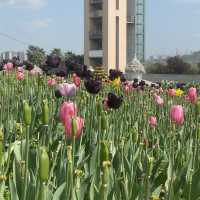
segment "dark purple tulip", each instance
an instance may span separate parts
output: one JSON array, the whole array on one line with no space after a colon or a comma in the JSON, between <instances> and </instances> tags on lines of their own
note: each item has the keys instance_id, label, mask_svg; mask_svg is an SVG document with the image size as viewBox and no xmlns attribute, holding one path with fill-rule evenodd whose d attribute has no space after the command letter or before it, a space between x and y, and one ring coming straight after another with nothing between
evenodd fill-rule
<instances>
[{"instance_id":1,"label":"dark purple tulip","mask_svg":"<svg viewBox=\"0 0 200 200\"><path fill-rule=\"evenodd\" d=\"M55 91L55 95L57 98L61 98L62 96L59 90L58 89Z\"/></svg>"},{"instance_id":2,"label":"dark purple tulip","mask_svg":"<svg viewBox=\"0 0 200 200\"><path fill-rule=\"evenodd\" d=\"M123 101L123 97L121 96L119 97L112 93L109 93L108 96L107 101L107 105L108 107L113 109L117 109L121 106Z\"/></svg>"},{"instance_id":3,"label":"dark purple tulip","mask_svg":"<svg viewBox=\"0 0 200 200\"><path fill-rule=\"evenodd\" d=\"M88 79L86 80L85 80L84 84L87 91L91 94L98 94L102 88L102 82L98 80Z\"/></svg>"},{"instance_id":4,"label":"dark purple tulip","mask_svg":"<svg viewBox=\"0 0 200 200\"><path fill-rule=\"evenodd\" d=\"M133 83L133 88L136 88L134 89L138 88L138 84L137 83Z\"/></svg>"}]
</instances>

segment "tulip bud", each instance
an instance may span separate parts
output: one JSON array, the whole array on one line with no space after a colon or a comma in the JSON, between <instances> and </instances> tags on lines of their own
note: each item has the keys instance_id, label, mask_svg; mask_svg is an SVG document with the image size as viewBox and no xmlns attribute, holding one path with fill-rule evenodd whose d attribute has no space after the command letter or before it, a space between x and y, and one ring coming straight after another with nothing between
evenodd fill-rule
<instances>
[{"instance_id":1,"label":"tulip bud","mask_svg":"<svg viewBox=\"0 0 200 200\"><path fill-rule=\"evenodd\" d=\"M101 104L99 102L97 105L97 116L101 116L102 110Z\"/></svg>"},{"instance_id":2,"label":"tulip bud","mask_svg":"<svg viewBox=\"0 0 200 200\"><path fill-rule=\"evenodd\" d=\"M194 172L194 170L192 169L189 170L188 180L189 184L192 184L192 180Z\"/></svg>"},{"instance_id":3,"label":"tulip bud","mask_svg":"<svg viewBox=\"0 0 200 200\"><path fill-rule=\"evenodd\" d=\"M134 127L132 130L132 138L133 144L137 144L138 140L138 135L139 137L137 129Z\"/></svg>"},{"instance_id":4,"label":"tulip bud","mask_svg":"<svg viewBox=\"0 0 200 200\"><path fill-rule=\"evenodd\" d=\"M31 115L32 109L31 108L25 100L23 103L23 109L24 121L25 125L30 125L31 123Z\"/></svg>"},{"instance_id":5,"label":"tulip bud","mask_svg":"<svg viewBox=\"0 0 200 200\"><path fill-rule=\"evenodd\" d=\"M74 177L73 170L73 165L72 150L72 146L67 146L67 155L66 170L66 181L70 186L73 182L73 175ZM71 193L70 190L69 192Z\"/></svg>"},{"instance_id":6,"label":"tulip bud","mask_svg":"<svg viewBox=\"0 0 200 200\"><path fill-rule=\"evenodd\" d=\"M152 171L153 167L153 163L154 159L155 158L147 156L147 172L148 176L151 176Z\"/></svg>"},{"instance_id":7,"label":"tulip bud","mask_svg":"<svg viewBox=\"0 0 200 200\"><path fill-rule=\"evenodd\" d=\"M16 129L16 134L20 136L23 134L23 128L21 123L16 123L15 127Z\"/></svg>"},{"instance_id":8,"label":"tulip bud","mask_svg":"<svg viewBox=\"0 0 200 200\"><path fill-rule=\"evenodd\" d=\"M101 120L101 126L102 130L106 130L107 128L107 119L105 113L102 113Z\"/></svg>"},{"instance_id":9,"label":"tulip bud","mask_svg":"<svg viewBox=\"0 0 200 200\"><path fill-rule=\"evenodd\" d=\"M198 116L200 113L200 100L198 100L195 107L196 115Z\"/></svg>"},{"instance_id":10,"label":"tulip bud","mask_svg":"<svg viewBox=\"0 0 200 200\"><path fill-rule=\"evenodd\" d=\"M43 101L42 110L42 119L43 125L47 125L49 122L49 112L48 101L46 100Z\"/></svg>"},{"instance_id":11,"label":"tulip bud","mask_svg":"<svg viewBox=\"0 0 200 200\"><path fill-rule=\"evenodd\" d=\"M75 170L75 175L78 177L83 177L84 176L84 172L81 170L77 170L79 169Z\"/></svg>"},{"instance_id":12,"label":"tulip bud","mask_svg":"<svg viewBox=\"0 0 200 200\"><path fill-rule=\"evenodd\" d=\"M20 174L23 180L24 180L25 174L25 161L20 161L19 164L20 170Z\"/></svg>"},{"instance_id":13,"label":"tulip bud","mask_svg":"<svg viewBox=\"0 0 200 200\"><path fill-rule=\"evenodd\" d=\"M103 165L103 181L101 181L105 184L104 187L107 183L108 185L109 179L109 168L111 164L110 161L104 161L102 165Z\"/></svg>"},{"instance_id":14,"label":"tulip bud","mask_svg":"<svg viewBox=\"0 0 200 200\"><path fill-rule=\"evenodd\" d=\"M108 195L109 181L109 168L111 164L110 161L104 161L102 165L103 167L102 182L100 195L100 199L108 199Z\"/></svg>"},{"instance_id":15,"label":"tulip bud","mask_svg":"<svg viewBox=\"0 0 200 200\"><path fill-rule=\"evenodd\" d=\"M45 147L42 147L40 154L39 161L40 161L39 164L39 172L40 180L43 182L47 181L49 176L49 157L46 151Z\"/></svg>"},{"instance_id":16,"label":"tulip bud","mask_svg":"<svg viewBox=\"0 0 200 200\"><path fill-rule=\"evenodd\" d=\"M0 128L0 166L2 161L3 155L3 145L4 135L2 130Z\"/></svg>"},{"instance_id":17,"label":"tulip bud","mask_svg":"<svg viewBox=\"0 0 200 200\"><path fill-rule=\"evenodd\" d=\"M198 138L199 140L200 138L200 126L198 126L197 134Z\"/></svg>"},{"instance_id":18,"label":"tulip bud","mask_svg":"<svg viewBox=\"0 0 200 200\"><path fill-rule=\"evenodd\" d=\"M101 144L101 156L100 154L101 163L103 163L105 161L109 161L109 152L108 147L106 143L106 141L102 141Z\"/></svg>"},{"instance_id":19,"label":"tulip bud","mask_svg":"<svg viewBox=\"0 0 200 200\"><path fill-rule=\"evenodd\" d=\"M4 139L4 135L2 129L0 129L0 141L2 142Z\"/></svg>"},{"instance_id":20,"label":"tulip bud","mask_svg":"<svg viewBox=\"0 0 200 200\"><path fill-rule=\"evenodd\" d=\"M72 118L72 136L75 137L76 137L77 129L77 122L75 118Z\"/></svg>"},{"instance_id":21,"label":"tulip bud","mask_svg":"<svg viewBox=\"0 0 200 200\"><path fill-rule=\"evenodd\" d=\"M72 146L67 146L67 158L68 162L71 162L72 160Z\"/></svg>"}]
</instances>

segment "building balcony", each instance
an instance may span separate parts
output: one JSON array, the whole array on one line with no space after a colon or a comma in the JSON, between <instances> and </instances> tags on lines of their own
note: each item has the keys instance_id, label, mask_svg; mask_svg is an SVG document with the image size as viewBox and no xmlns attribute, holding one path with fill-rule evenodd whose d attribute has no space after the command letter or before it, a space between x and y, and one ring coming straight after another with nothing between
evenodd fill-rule
<instances>
[{"instance_id":1,"label":"building balcony","mask_svg":"<svg viewBox=\"0 0 200 200\"><path fill-rule=\"evenodd\" d=\"M102 58L103 56L103 50L90 50L89 53L89 57L92 58Z\"/></svg>"},{"instance_id":2,"label":"building balcony","mask_svg":"<svg viewBox=\"0 0 200 200\"><path fill-rule=\"evenodd\" d=\"M90 17L93 18L101 18L103 15L103 11L101 10L98 10L91 12Z\"/></svg>"},{"instance_id":3,"label":"building balcony","mask_svg":"<svg viewBox=\"0 0 200 200\"><path fill-rule=\"evenodd\" d=\"M135 24L136 19L135 16L128 16L127 19L127 23L130 24Z\"/></svg>"},{"instance_id":4,"label":"building balcony","mask_svg":"<svg viewBox=\"0 0 200 200\"><path fill-rule=\"evenodd\" d=\"M90 39L102 39L102 32L100 31L94 31L89 33Z\"/></svg>"},{"instance_id":5,"label":"building balcony","mask_svg":"<svg viewBox=\"0 0 200 200\"><path fill-rule=\"evenodd\" d=\"M90 0L90 3L93 4L99 4L103 3L103 0Z\"/></svg>"}]
</instances>

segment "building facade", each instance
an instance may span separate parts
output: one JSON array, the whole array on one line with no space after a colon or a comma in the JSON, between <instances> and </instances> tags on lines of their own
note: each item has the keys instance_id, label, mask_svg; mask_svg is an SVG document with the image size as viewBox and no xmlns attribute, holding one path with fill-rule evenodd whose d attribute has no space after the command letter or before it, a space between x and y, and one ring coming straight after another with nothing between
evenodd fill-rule
<instances>
[{"instance_id":1,"label":"building facade","mask_svg":"<svg viewBox=\"0 0 200 200\"><path fill-rule=\"evenodd\" d=\"M144 58L144 15L144 0L85 0L84 4L85 14L85 34L84 39L85 43L84 48L84 56L85 64L89 66L103 66L107 72L111 69L116 69L120 70L124 72L126 66L133 58L136 53L138 57L142 62Z\"/></svg>"},{"instance_id":2,"label":"building facade","mask_svg":"<svg viewBox=\"0 0 200 200\"><path fill-rule=\"evenodd\" d=\"M1 56L0 55L1 60L11 60L15 57L19 59L20 62L22 62L28 59L27 58L26 52L20 51L15 52L17 51L5 51L7 52L3 52L0 54Z\"/></svg>"}]
</instances>

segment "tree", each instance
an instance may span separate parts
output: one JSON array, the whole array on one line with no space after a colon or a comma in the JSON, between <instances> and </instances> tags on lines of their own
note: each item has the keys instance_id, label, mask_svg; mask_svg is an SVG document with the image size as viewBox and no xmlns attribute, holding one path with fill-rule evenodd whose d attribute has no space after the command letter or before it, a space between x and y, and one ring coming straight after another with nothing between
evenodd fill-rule
<instances>
[{"instance_id":1,"label":"tree","mask_svg":"<svg viewBox=\"0 0 200 200\"><path fill-rule=\"evenodd\" d=\"M64 59L65 59L61 49L57 48L54 48L51 52L50 56L54 56L55 55L61 58L62 61L64 61Z\"/></svg>"},{"instance_id":2,"label":"tree","mask_svg":"<svg viewBox=\"0 0 200 200\"><path fill-rule=\"evenodd\" d=\"M64 56L65 58L65 62L68 63L74 62L72 63L74 63L83 65L84 63L84 56L82 55L77 55L72 52L68 51L69 52L66 52Z\"/></svg>"},{"instance_id":3,"label":"tree","mask_svg":"<svg viewBox=\"0 0 200 200\"><path fill-rule=\"evenodd\" d=\"M191 65L190 64L183 61L179 56L174 56L176 57L169 57L167 60L167 67L169 71L169 73L174 73L181 74L189 72L191 68Z\"/></svg>"},{"instance_id":4,"label":"tree","mask_svg":"<svg viewBox=\"0 0 200 200\"><path fill-rule=\"evenodd\" d=\"M197 73L197 67L195 67L190 64L183 61L184 60L180 58L182 57L176 56L174 57L169 57L166 62L167 63L151 63L148 68L147 70L149 73L153 73L158 74L156 73L165 74L182 74L186 73L190 74ZM200 72L200 68L199 66L199 70Z\"/></svg>"},{"instance_id":5,"label":"tree","mask_svg":"<svg viewBox=\"0 0 200 200\"><path fill-rule=\"evenodd\" d=\"M197 63L198 74L199 72L200 74L200 63Z\"/></svg>"},{"instance_id":6,"label":"tree","mask_svg":"<svg viewBox=\"0 0 200 200\"><path fill-rule=\"evenodd\" d=\"M44 49L40 48L41 47L33 46L32 45L28 47L27 54L28 61L35 65L39 66L43 64L46 58L45 52Z\"/></svg>"},{"instance_id":7,"label":"tree","mask_svg":"<svg viewBox=\"0 0 200 200\"><path fill-rule=\"evenodd\" d=\"M160 74L167 73L167 68L166 64L161 63L157 62L159 63L152 63L148 65L147 70L148 73Z\"/></svg>"}]
</instances>

